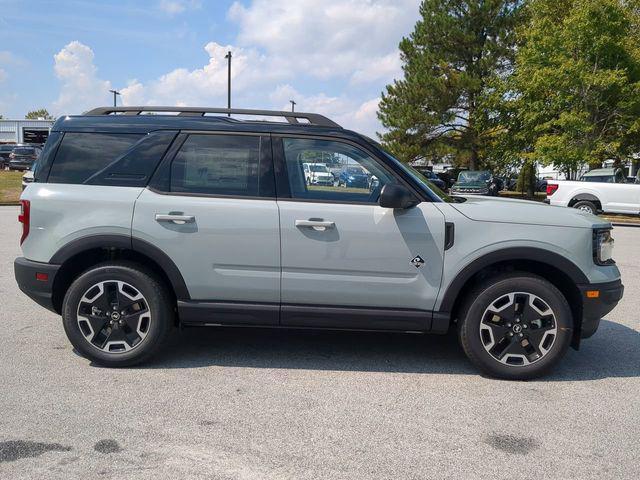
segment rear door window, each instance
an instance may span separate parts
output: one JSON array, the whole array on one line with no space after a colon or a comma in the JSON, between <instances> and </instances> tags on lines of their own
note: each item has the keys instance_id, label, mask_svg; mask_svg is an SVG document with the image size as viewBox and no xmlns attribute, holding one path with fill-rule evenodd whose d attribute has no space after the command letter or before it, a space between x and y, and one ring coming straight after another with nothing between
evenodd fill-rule
<instances>
[{"instance_id":1,"label":"rear door window","mask_svg":"<svg viewBox=\"0 0 640 480\"><path fill-rule=\"evenodd\" d=\"M210 195L246 196L260 196L260 144L261 140L260 136L237 135L221 135L191 134L185 141L173 161L171 167L170 192Z\"/></svg>"},{"instance_id":2,"label":"rear door window","mask_svg":"<svg viewBox=\"0 0 640 480\"><path fill-rule=\"evenodd\" d=\"M122 155L143 136L138 134L76 133L65 133L50 171L48 182L53 183L81 184L97 172L101 170Z\"/></svg>"}]
</instances>

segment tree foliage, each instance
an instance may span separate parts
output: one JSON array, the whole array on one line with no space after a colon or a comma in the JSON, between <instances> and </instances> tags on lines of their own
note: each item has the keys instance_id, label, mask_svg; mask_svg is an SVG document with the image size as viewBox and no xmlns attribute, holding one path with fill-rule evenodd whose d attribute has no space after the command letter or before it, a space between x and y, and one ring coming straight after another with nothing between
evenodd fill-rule
<instances>
[{"instance_id":1,"label":"tree foliage","mask_svg":"<svg viewBox=\"0 0 640 480\"><path fill-rule=\"evenodd\" d=\"M518 52L515 71L510 81L511 90L505 97L506 109L513 112L508 130L510 137L516 140L512 153L547 164L553 164L569 173L574 172L584 163L599 167L607 158L620 161L640 149L640 25L636 3L622 0L532 0L529 5L530 20L522 32L522 45Z\"/></svg>"},{"instance_id":2,"label":"tree foliage","mask_svg":"<svg viewBox=\"0 0 640 480\"><path fill-rule=\"evenodd\" d=\"M25 119L41 119L52 120L55 118L54 117L50 115L47 109L42 108L40 109L30 111L25 115Z\"/></svg>"},{"instance_id":3,"label":"tree foliage","mask_svg":"<svg viewBox=\"0 0 640 480\"><path fill-rule=\"evenodd\" d=\"M514 53L514 28L520 19L522 0L424 0L420 7L420 18L411 34L399 43L403 65L404 78L387 86L380 103L379 118L388 131L381 135L382 143L404 161L450 153L457 164L466 164L475 169L502 126L493 112L494 89L493 82L511 70Z\"/></svg>"}]
</instances>

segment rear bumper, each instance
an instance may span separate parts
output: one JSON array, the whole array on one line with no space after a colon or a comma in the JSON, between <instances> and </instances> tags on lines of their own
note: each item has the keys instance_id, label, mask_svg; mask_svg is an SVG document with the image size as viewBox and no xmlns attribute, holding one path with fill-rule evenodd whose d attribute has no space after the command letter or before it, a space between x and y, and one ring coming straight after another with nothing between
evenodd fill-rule
<instances>
[{"instance_id":1,"label":"rear bumper","mask_svg":"<svg viewBox=\"0 0 640 480\"><path fill-rule=\"evenodd\" d=\"M614 309L623 296L624 291L624 287L620 279L612 282L578 285L581 295L583 305L582 312L582 325L580 335L581 338L590 338L597 330L602 318ZM592 293L590 297L587 292L597 292L597 297Z\"/></svg>"},{"instance_id":2,"label":"rear bumper","mask_svg":"<svg viewBox=\"0 0 640 480\"><path fill-rule=\"evenodd\" d=\"M28 260L22 257L17 257L14 262L14 274L20 290L37 303L49 310L56 312L53 302L53 285L60 266ZM46 274L46 280L43 275L37 276L37 274Z\"/></svg>"}]
</instances>

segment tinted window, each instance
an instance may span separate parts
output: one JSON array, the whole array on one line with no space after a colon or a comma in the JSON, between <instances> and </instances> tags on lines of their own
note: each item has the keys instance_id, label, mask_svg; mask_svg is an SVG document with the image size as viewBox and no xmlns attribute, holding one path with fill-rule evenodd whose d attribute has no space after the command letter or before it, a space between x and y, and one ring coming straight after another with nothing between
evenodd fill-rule
<instances>
[{"instance_id":1,"label":"tinted window","mask_svg":"<svg viewBox=\"0 0 640 480\"><path fill-rule=\"evenodd\" d=\"M180 149L172 163L170 187L172 192L195 193L217 195L252 196L259 196L259 175L260 137L235 135L190 135Z\"/></svg>"},{"instance_id":2,"label":"tinted window","mask_svg":"<svg viewBox=\"0 0 640 480\"><path fill-rule=\"evenodd\" d=\"M375 159L362 150L347 143L312 139L284 138L283 145L291 194L293 198L325 200L334 201L375 203L378 199L380 191L385 184L395 182L395 178ZM305 162L326 165L325 173L315 173L304 169Z\"/></svg>"},{"instance_id":3,"label":"tinted window","mask_svg":"<svg viewBox=\"0 0 640 480\"><path fill-rule=\"evenodd\" d=\"M136 134L71 133L65 133L52 166L48 180L51 183L63 183L80 184L125 153L128 149L140 139L142 135Z\"/></svg>"}]
</instances>

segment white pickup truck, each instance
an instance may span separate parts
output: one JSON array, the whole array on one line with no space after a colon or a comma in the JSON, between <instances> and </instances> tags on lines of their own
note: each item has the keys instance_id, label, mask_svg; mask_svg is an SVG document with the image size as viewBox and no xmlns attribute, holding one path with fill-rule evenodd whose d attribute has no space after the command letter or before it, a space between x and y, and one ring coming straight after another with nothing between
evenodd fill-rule
<instances>
[{"instance_id":1,"label":"white pickup truck","mask_svg":"<svg viewBox=\"0 0 640 480\"><path fill-rule=\"evenodd\" d=\"M640 183L629 183L622 170L611 168L604 168L591 171L583 175L580 181L562 181L548 180L547 185L547 197L545 201L551 205L571 207L594 214L598 212L633 214L640 214Z\"/></svg>"}]
</instances>

